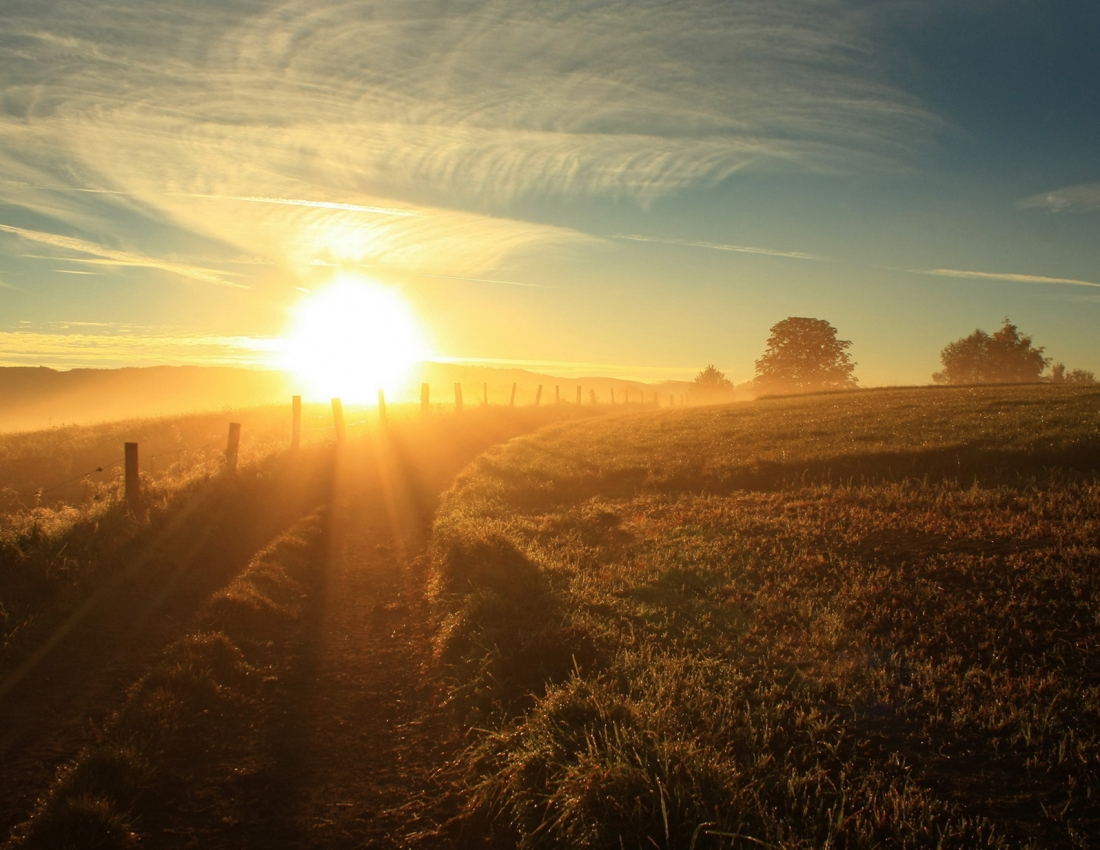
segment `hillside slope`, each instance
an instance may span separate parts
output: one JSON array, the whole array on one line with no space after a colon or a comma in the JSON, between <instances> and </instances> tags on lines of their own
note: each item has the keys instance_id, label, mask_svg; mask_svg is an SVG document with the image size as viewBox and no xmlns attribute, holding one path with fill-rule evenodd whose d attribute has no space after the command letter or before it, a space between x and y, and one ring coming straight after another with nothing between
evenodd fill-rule
<instances>
[{"instance_id":1,"label":"hillside slope","mask_svg":"<svg viewBox=\"0 0 1100 850\"><path fill-rule=\"evenodd\" d=\"M927 847L1086 847L1100 828L1100 569L1100 392L1036 386L845 393L691 411L659 411L563 425L492 451L464 474L439 511L433 541L439 656L452 675L452 693L479 732L465 759L466 827L503 846L616 846Z\"/></svg>"}]
</instances>

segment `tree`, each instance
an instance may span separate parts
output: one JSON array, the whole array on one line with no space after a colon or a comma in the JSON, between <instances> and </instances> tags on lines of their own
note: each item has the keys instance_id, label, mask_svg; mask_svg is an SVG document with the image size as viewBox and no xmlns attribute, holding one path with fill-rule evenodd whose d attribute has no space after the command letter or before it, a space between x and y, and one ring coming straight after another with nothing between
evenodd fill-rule
<instances>
[{"instance_id":1,"label":"tree","mask_svg":"<svg viewBox=\"0 0 1100 850\"><path fill-rule=\"evenodd\" d=\"M847 352L852 342L837 339L837 330L825 320L813 318L790 317L771 327L766 351L756 363L755 385L770 392L786 392L851 388L856 386L857 380L852 374L855 366Z\"/></svg>"},{"instance_id":2,"label":"tree","mask_svg":"<svg viewBox=\"0 0 1100 850\"><path fill-rule=\"evenodd\" d=\"M1043 356L1044 347L1034 347L1032 337L1020 334L1019 329L1006 317L1001 328L991 336L978 328L970 335L948 344L940 353L943 371L932 374L935 383L952 384L1013 383L1039 381L1050 360Z\"/></svg>"},{"instance_id":3,"label":"tree","mask_svg":"<svg viewBox=\"0 0 1100 850\"><path fill-rule=\"evenodd\" d=\"M1052 373L1047 380L1051 383L1060 384L1087 385L1093 385L1097 383L1095 376L1091 371L1080 369L1074 369L1067 372L1065 365L1059 361L1051 367Z\"/></svg>"},{"instance_id":4,"label":"tree","mask_svg":"<svg viewBox=\"0 0 1100 850\"><path fill-rule=\"evenodd\" d=\"M713 365L709 365L696 376L691 387L691 394L703 401L715 401L732 394L734 384L724 376L726 375Z\"/></svg>"}]
</instances>

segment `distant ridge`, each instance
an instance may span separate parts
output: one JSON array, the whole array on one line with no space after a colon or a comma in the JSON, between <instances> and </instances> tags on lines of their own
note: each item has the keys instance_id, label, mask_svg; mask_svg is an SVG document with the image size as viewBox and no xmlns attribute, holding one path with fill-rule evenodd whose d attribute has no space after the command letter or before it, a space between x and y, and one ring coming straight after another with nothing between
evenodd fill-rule
<instances>
[{"instance_id":1,"label":"distant ridge","mask_svg":"<svg viewBox=\"0 0 1100 850\"><path fill-rule=\"evenodd\" d=\"M60 371L46 367L0 367L0 431L33 430L62 425L265 405L286 402L294 391L291 376L279 371L185 365ZM418 363L405 399L395 398L391 401L418 399L419 383L430 384L432 404L454 404L454 383L463 384L465 405L480 405L487 384L490 404L507 404L516 383L516 405L533 404L539 384L543 385L542 404L553 403L557 386L563 402L575 402L577 386L581 387L585 404L594 392L599 403L609 403L614 390L616 403L622 403L629 393L630 400L652 402L654 392L667 404L671 393L678 399L692 385L686 381L670 381L654 384L596 376L580 378L556 376L522 369L433 362Z\"/></svg>"}]
</instances>

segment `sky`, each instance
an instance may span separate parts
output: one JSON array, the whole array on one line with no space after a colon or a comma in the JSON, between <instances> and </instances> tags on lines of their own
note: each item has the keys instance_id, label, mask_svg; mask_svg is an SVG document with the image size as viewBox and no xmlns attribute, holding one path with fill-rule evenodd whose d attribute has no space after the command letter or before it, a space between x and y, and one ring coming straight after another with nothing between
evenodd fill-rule
<instances>
[{"instance_id":1,"label":"sky","mask_svg":"<svg viewBox=\"0 0 1100 850\"><path fill-rule=\"evenodd\" d=\"M773 324L791 315L826 319L848 341L861 386L929 383L944 345L980 327L992 333L1007 315L1055 360L1100 373L1100 4L1093 2L835 0L488 0L288 0L0 0L0 365L113 366L173 363L269 365L302 300L341 276L362 275L400 294L418 317L432 357L649 380L690 377L710 363L738 382L751 378Z\"/></svg>"}]
</instances>

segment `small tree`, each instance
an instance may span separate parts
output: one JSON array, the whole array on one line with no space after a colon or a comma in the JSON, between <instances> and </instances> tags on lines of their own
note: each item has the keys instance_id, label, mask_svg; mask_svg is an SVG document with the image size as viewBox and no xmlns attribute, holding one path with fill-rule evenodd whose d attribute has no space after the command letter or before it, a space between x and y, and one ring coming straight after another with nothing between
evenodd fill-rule
<instances>
[{"instance_id":1,"label":"small tree","mask_svg":"<svg viewBox=\"0 0 1100 850\"><path fill-rule=\"evenodd\" d=\"M790 317L771 327L766 352L756 363L755 385L771 392L784 392L851 388L856 386L857 380L852 374L855 366L847 352L852 342L837 339L837 330L825 320L813 318Z\"/></svg>"},{"instance_id":2,"label":"small tree","mask_svg":"<svg viewBox=\"0 0 1100 850\"><path fill-rule=\"evenodd\" d=\"M1060 384L1087 385L1092 385L1096 384L1095 374L1090 371L1081 369L1075 369L1068 371L1063 363L1060 362L1055 364L1051 367L1052 373L1047 380L1051 383Z\"/></svg>"},{"instance_id":3,"label":"small tree","mask_svg":"<svg viewBox=\"0 0 1100 850\"><path fill-rule=\"evenodd\" d=\"M1013 383L1039 381L1050 360L1043 356L1044 347L1034 347L1032 338L1021 334L1006 316L1002 327L991 336L978 328L970 335L948 344L940 353L943 370L932 375L935 383L952 384Z\"/></svg>"},{"instance_id":4,"label":"small tree","mask_svg":"<svg viewBox=\"0 0 1100 850\"><path fill-rule=\"evenodd\" d=\"M726 378L725 374L713 365L709 365L696 376L691 387L691 394L702 401L715 401L725 396L731 395L733 390L733 383Z\"/></svg>"}]
</instances>

